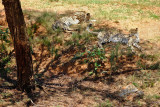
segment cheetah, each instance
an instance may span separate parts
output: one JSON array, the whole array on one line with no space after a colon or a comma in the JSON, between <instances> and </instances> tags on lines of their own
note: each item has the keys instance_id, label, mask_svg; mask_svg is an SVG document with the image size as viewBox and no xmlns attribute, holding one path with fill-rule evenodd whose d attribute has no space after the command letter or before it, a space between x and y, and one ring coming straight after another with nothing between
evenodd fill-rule
<instances>
[{"instance_id":1,"label":"cheetah","mask_svg":"<svg viewBox=\"0 0 160 107\"><path fill-rule=\"evenodd\" d=\"M90 13L86 13L85 11L78 11L73 14L74 15L63 17L56 21L55 22L52 26L52 29L55 30L59 28L63 30L65 32L79 31L77 30L79 29L73 29L69 26L79 24L83 22L89 22L90 18Z\"/></svg>"},{"instance_id":2,"label":"cheetah","mask_svg":"<svg viewBox=\"0 0 160 107\"><path fill-rule=\"evenodd\" d=\"M129 34L125 34L121 33L122 32L116 34L112 34L111 32L102 31L98 32L94 32L90 30L90 26L91 28L92 26L91 22L87 27L87 29L86 27L87 32L97 35L98 41L98 46L101 48L103 48L103 44L112 42L115 43L119 43L124 44L131 48L132 52L134 52L134 47L138 48L141 52L141 48L138 44L140 41L138 30L138 28L134 29L131 29L129 32Z\"/></svg>"}]
</instances>

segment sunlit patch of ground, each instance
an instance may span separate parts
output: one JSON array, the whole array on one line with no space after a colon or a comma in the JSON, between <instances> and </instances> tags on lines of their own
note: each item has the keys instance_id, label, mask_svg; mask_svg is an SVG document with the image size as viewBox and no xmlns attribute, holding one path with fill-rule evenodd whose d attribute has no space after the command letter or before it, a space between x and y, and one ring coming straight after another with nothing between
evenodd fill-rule
<instances>
[{"instance_id":1,"label":"sunlit patch of ground","mask_svg":"<svg viewBox=\"0 0 160 107\"><path fill-rule=\"evenodd\" d=\"M119 65L120 70L117 72L113 72L112 75L106 74L102 74L97 80L91 77L85 79L91 69L86 63L82 63L86 57L74 60L75 54L80 53L78 49L73 47L65 49L60 44L55 44L55 47L61 47L64 52L61 52L59 56L55 57L55 55L50 55L46 47L40 44L33 45L33 49L35 53L33 56L33 60L35 73L35 77L39 79L38 83L41 83L45 90L48 94L38 89L36 91L35 99L37 99L35 106L58 106L62 107L71 106L79 107L92 106L127 106L133 105L134 106L145 106L160 105L159 76L160 74L158 70L149 70L143 65L147 64L151 65L159 61L160 55L160 22L159 17L160 11L160 7L152 5L134 4L126 2L110 2L107 4L91 4L87 5L83 4L75 4L61 1L57 2L49 2L49 0L21 0L23 10L28 12L29 11L34 12L29 15L36 17L40 17L40 15L42 20L45 12L52 13L58 13L55 15L63 14L67 11L75 11L80 10L90 12L92 16L92 19L96 19L97 21L96 29L103 28L109 28L113 27L117 29L120 29L126 32L132 28L139 28L140 40L141 38L140 44L143 50L141 57L145 57L144 59L139 57L141 55L136 55L131 58L124 56L118 59ZM10 83L4 79L0 79L1 86L0 89L1 94L0 95L0 105L6 106L8 105L21 106L25 106L31 100L24 94L13 89L11 91ZM121 101L117 96L117 92L120 88L129 84L132 83L141 90L144 91L144 98L133 102L127 101ZM46 30L43 25L37 24L38 28L35 34L35 38L41 36L47 37L48 35ZM103 70L110 70L110 62L105 62L103 67L100 68ZM17 79L16 78L15 69L15 62L13 74L15 75L10 74L13 80ZM64 35L65 39L71 35L62 33L62 34L58 36ZM142 64L137 67L138 60L142 60ZM3 7L0 3L0 8L2 11ZM94 40L92 44L97 44ZM54 22L48 22L50 25ZM112 50L107 48L106 48L107 51ZM108 59L109 59L109 55L106 55ZM144 70L138 69L143 68ZM149 13L153 12L154 14ZM52 16L48 16L47 18Z\"/></svg>"}]
</instances>

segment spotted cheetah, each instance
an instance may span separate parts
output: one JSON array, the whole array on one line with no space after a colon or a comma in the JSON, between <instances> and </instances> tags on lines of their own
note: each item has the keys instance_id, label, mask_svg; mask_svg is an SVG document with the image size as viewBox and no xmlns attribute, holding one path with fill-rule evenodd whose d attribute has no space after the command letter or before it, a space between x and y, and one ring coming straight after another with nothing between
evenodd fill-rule
<instances>
[{"instance_id":1,"label":"spotted cheetah","mask_svg":"<svg viewBox=\"0 0 160 107\"><path fill-rule=\"evenodd\" d=\"M134 47L139 48L137 49L141 50L141 48L138 44L140 41L139 37L138 28L134 29L131 29L129 32L129 34L125 34L121 33L113 34L109 32L104 31L98 32L94 32L90 30L90 26L91 28L92 26L91 22L87 27L86 30L90 33L97 35L98 41L98 46L101 48L103 48L103 44L106 43L112 42L115 43L119 43L117 42L124 44L125 44L129 47L130 47L133 52L134 52Z\"/></svg>"},{"instance_id":2,"label":"spotted cheetah","mask_svg":"<svg viewBox=\"0 0 160 107\"><path fill-rule=\"evenodd\" d=\"M90 13L86 13L85 11L78 11L73 14L74 15L63 17L56 21L55 22L52 26L52 29L55 30L59 28L63 30L65 32L70 32L79 30L77 29L73 29L69 26L74 25L84 22L89 22L90 18Z\"/></svg>"}]
</instances>

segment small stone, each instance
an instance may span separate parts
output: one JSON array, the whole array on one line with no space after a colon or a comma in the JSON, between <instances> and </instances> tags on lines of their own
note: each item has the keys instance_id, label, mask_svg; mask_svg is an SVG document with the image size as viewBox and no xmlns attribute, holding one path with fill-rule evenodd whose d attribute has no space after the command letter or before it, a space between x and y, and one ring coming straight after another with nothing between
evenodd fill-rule
<instances>
[{"instance_id":1,"label":"small stone","mask_svg":"<svg viewBox=\"0 0 160 107\"><path fill-rule=\"evenodd\" d=\"M139 91L133 84L130 84L126 86L120 91L121 92L117 95L120 97L124 99L132 101L136 98L142 98L144 94L143 91Z\"/></svg>"}]
</instances>

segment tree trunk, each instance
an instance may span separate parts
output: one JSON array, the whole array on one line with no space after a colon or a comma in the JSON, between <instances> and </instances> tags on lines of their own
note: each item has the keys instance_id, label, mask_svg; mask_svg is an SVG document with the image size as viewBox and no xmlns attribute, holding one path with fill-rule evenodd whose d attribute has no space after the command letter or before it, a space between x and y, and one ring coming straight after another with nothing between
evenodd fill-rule
<instances>
[{"instance_id":1,"label":"tree trunk","mask_svg":"<svg viewBox=\"0 0 160 107\"><path fill-rule=\"evenodd\" d=\"M18 85L18 89L22 90L23 91L31 91L30 89L31 81L33 74L33 70L32 59L30 45L26 29L26 27L23 14L21 7L20 1L18 0L2 0L3 5L4 5L6 15L7 23L8 21L8 26L10 30L14 45L14 48L16 56L17 72Z\"/></svg>"}]
</instances>

